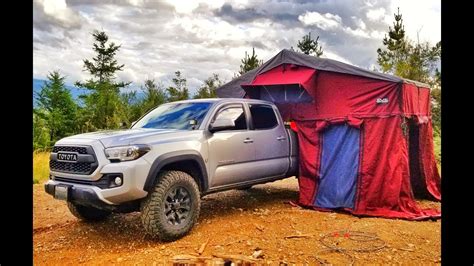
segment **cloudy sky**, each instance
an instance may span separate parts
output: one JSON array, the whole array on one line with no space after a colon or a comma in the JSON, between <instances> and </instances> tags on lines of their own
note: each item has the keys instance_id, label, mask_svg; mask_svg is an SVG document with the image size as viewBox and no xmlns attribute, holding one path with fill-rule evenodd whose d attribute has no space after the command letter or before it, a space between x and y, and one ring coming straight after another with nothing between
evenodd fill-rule
<instances>
[{"instance_id":1,"label":"cloudy sky","mask_svg":"<svg viewBox=\"0 0 474 266\"><path fill-rule=\"evenodd\" d=\"M125 64L124 70L118 74L118 79L133 82L132 87L139 87L145 79L154 79L168 85L176 70L180 70L187 79L192 93L201 85L203 80L215 73L228 82L239 69L240 61L246 51L250 51L254 47L259 58L266 61L284 48L296 47L297 41L310 31L314 37L319 35L324 52L323 56L370 69L376 64L376 49L381 46L383 36L393 21L393 13L400 7L407 34L413 40L427 41L433 44L441 39L441 13L440 0L388 0L384 1L368 0L256 0L214 0L210 1L192 0L164 0L160 1L130 0L67 0L34 0L33 19L33 78L44 79L50 70L58 70L67 77L67 83L90 78L83 70L82 59L93 57L91 32L95 29L104 30L115 43L122 45L117 57L119 63Z\"/></svg>"}]
</instances>

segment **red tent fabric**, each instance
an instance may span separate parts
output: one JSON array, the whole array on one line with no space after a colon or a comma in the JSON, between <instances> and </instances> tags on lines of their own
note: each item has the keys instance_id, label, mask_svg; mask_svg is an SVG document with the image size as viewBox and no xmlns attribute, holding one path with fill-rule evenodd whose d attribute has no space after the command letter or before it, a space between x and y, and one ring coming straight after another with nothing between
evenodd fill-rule
<instances>
[{"instance_id":1,"label":"red tent fabric","mask_svg":"<svg viewBox=\"0 0 474 266\"><path fill-rule=\"evenodd\" d=\"M397 100L398 99L399 85L392 82L377 80L373 80L357 76L343 74L330 72L319 72L316 82L314 96L315 102L311 105L307 105L304 109L296 108L294 115L296 120L319 119L327 119L350 116L372 116L376 115L381 116L395 114L401 114L401 110ZM306 108L314 109L315 113L308 117ZM383 103L377 103L377 100L382 101L388 101Z\"/></svg>"},{"instance_id":2,"label":"red tent fabric","mask_svg":"<svg viewBox=\"0 0 474 266\"><path fill-rule=\"evenodd\" d=\"M441 200L441 178L439 174L434 154L433 133L431 121L425 122L427 123L420 124L419 145L420 149L419 152L421 159L420 163L422 175L423 178L430 196L437 200Z\"/></svg>"},{"instance_id":3,"label":"red tent fabric","mask_svg":"<svg viewBox=\"0 0 474 266\"><path fill-rule=\"evenodd\" d=\"M430 92L429 88L418 87L414 84L406 84L406 83L402 85L402 92L403 112L407 117L414 116L428 116L430 107Z\"/></svg>"},{"instance_id":4,"label":"red tent fabric","mask_svg":"<svg viewBox=\"0 0 474 266\"><path fill-rule=\"evenodd\" d=\"M342 209L355 215L370 216L416 220L440 217L441 212L437 210L419 208L414 197L441 200L440 177L434 156L430 104L430 90L428 85L388 75L372 72L332 60L316 58L284 50L256 70L226 84L217 90L219 97L234 97L242 94L242 88L248 98L266 95L254 92L268 86L265 90L280 90L289 84L299 84L312 96L311 101L276 102L284 119L295 122L299 145L299 205L321 210ZM339 155L354 159L348 163L343 160L337 160ZM347 189L353 181L355 187Z\"/></svg>"},{"instance_id":5,"label":"red tent fabric","mask_svg":"<svg viewBox=\"0 0 474 266\"><path fill-rule=\"evenodd\" d=\"M298 84L302 86L311 94L314 90L314 86L315 84L313 78L315 76L316 70L311 68L304 67L296 65L281 65L259 75L249 84L242 84L243 87L247 86L258 86L273 85Z\"/></svg>"}]
</instances>

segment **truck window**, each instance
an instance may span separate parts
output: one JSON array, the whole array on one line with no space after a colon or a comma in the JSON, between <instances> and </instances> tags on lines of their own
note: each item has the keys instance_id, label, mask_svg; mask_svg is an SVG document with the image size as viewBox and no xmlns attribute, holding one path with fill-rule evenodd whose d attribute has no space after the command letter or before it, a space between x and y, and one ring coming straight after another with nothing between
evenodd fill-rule
<instances>
[{"instance_id":1,"label":"truck window","mask_svg":"<svg viewBox=\"0 0 474 266\"><path fill-rule=\"evenodd\" d=\"M245 113L242 107L243 106L234 106L230 107L224 107L223 109L219 110L219 112L215 118L214 121L217 119L229 119L234 120L235 124L235 127L231 130L246 130L247 128Z\"/></svg>"},{"instance_id":2,"label":"truck window","mask_svg":"<svg viewBox=\"0 0 474 266\"><path fill-rule=\"evenodd\" d=\"M257 104L253 104L251 105L250 106L250 110L252 118L254 129L259 130L274 128L278 124L276 116L274 111L272 107L268 105Z\"/></svg>"},{"instance_id":3,"label":"truck window","mask_svg":"<svg viewBox=\"0 0 474 266\"><path fill-rule=\"evenodd\" d=\"M187 103L172 103L162 104L139 120L132 128L145 128L164 129L168 129L191 130L198 127L204 118L212 104L208 102L189 102ZM194 124L189 123L191 120L195 120Z\"/></svg>"}]
</instances>

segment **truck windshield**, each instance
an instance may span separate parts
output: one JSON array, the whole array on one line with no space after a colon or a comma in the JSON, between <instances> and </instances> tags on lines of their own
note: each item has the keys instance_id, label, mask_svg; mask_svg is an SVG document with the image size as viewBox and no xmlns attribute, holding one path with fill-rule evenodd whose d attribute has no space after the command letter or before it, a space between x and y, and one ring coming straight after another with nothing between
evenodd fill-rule
<instances>
[{"instance_id":1,"label":"truck windshield","mask_svg":"<svg viewBox=\"0 0 474 266\"><path fill-rule=\"evenodd\" d=\"M132 128L143 128L166 129L190 130L198 128L204 118L212 103L208 102L196 102L192 103L170 103L161 105L140 119Z\"/></svg>"}]
</instances>

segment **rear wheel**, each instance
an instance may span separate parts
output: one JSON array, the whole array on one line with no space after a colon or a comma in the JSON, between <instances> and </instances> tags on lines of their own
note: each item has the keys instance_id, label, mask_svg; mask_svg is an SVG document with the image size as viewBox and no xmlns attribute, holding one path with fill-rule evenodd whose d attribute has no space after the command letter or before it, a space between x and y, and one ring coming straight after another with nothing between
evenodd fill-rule
<instances>
[{"instance_id":1,"label":"rear wheel","mask_svg":"<svg viewBox=\"0 0 474 266\"><path fill-rule=\"evenodd\" d=\"M182 237L188 233L196 222L198 218L200 210L200 195L198 186L192 177L187 173L180 171L164 171L159 174L157 183L153 191L151 191L141 205L141 219L146 231L151 235L165 241L171 241Z\"/></svg>"},{"instance_id":2,"label":"rear wheel","mask_svg":"<svg viewBox=\"0 0 474 266\"><path fill-rule=\"evenodd\" d=\"M80 205L67 201L67 205L70 211L73 215L79 219L87 222L100 221L105 219L112 213L109 211L103 210L92 207Z\"/></svg>"}]
</instances>

